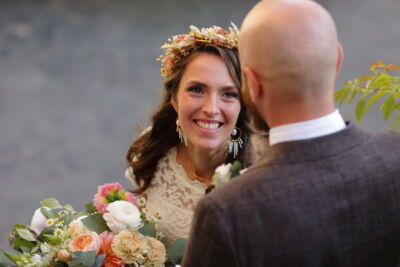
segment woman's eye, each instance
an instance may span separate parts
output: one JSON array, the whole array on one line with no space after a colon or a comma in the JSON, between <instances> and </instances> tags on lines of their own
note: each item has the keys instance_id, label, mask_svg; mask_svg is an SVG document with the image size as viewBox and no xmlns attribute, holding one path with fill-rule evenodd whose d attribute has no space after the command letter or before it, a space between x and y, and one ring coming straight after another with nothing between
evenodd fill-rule
<instances>
[{"instance_id":1,"label":"woman's eye","mask_svg":"<svg viewBox=\"0 0 400 267\"><path fill-rule=\"evenodd\" d=\"M189 87L188 90L189 92L198 93L202 93L203 91L203 89L201 87L197 86L191 86L193 87Z\"/></svg>"},{"instance_id":2,"label":"woman's eye","mask_svg":"<svg viewBox=\"0 0 400 267\"><path fill-rule=\"evenodd\" d=\"M238 98L239 96L239 94L235 92L226 92L224 95L229 98Z\"/></svg>"}]
</instances>

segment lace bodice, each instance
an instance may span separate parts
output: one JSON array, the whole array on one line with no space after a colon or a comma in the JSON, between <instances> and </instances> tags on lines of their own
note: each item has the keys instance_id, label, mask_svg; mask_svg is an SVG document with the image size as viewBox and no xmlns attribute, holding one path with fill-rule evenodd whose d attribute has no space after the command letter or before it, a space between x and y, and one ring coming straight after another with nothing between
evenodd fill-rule
<instances>
[{"instance_id":1,"label":"lace bodice","mask_svg":"<svg viewBox=\"0 0 400 267\"><path fill-rule=\"evenodd\" d=\"M176 163L176 147L173 147L159 162L154 177L149 187L146 191L147 199L147 208L150 213L157 213L161 216L161 220L158 225L158 230L162 232L165 236L163 240L168 247L178 238L188 238L189 233L194 210L199 200L205 195L206 185L198 181L192 181L181 166Z\"/></svg>"}]
</instances>

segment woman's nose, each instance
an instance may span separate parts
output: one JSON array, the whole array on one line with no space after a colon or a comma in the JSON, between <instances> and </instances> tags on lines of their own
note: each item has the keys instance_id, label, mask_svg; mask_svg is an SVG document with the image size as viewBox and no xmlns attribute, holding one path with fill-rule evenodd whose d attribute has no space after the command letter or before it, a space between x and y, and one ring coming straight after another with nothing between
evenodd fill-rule
<instances>
[{"instance_id":1,"label":"woman's nose","mask_svg":"<svg viewBox=\"0 0 400 267\"><path fill-rule=\"evenodd\" d=\"M208 95L203 104L203 110L208 116L212 117L218 114L219 110L218 101L218 99L216 95Z\"/></svg>"}]
</instances>

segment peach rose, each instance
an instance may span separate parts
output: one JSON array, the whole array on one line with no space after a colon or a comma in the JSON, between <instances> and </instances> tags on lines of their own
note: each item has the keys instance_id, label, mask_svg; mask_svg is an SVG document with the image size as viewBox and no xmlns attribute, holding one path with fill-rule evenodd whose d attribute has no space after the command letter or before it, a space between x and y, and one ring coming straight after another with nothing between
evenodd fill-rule
<instances>
[{"instance_id":1,"label":"peach rose","mask_svg":"<svg viewBox=\"0 0 400 267\"><path fill-rule=\"evenodd\" d=\"M97 233L93 232L87 232L86 234L82 234L76 237L72 240L70 242L68 248L71 252L78 251L95 251L97 254L100 248L101 242L101 241Z\"/></svg>"}]
</instances>

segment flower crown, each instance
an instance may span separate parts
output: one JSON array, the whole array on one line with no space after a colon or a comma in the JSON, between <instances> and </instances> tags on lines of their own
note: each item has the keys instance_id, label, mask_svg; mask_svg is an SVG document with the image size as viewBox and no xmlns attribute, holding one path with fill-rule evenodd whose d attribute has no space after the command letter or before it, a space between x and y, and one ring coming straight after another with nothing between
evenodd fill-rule
<instances>
[{"instance_id":1,"label":"flower crown","mask_svg":"<svg viewBox=\"0 0 400 267\"><path fill-rule=\"evenodd\" d=\"M192 25L190 26L190 30L188 34L180 34L168 39L169 43L165 43L161 48L166 49L165 54L160 56L157 60L161 62L161 75L165 78L170 74L177 63L190 53L191 49L199 43L209 43L218 46L237 49L238 45L238 41L239 31L237 27L233 22L228 31L218 26L214 26L209 28L203 28L200 30L196 27Z\"/></svg>"}]
</instances>

